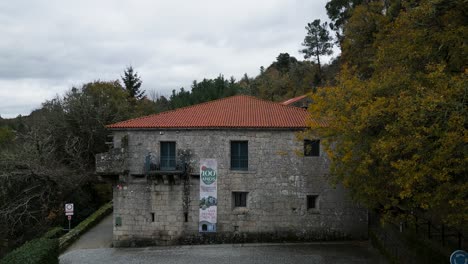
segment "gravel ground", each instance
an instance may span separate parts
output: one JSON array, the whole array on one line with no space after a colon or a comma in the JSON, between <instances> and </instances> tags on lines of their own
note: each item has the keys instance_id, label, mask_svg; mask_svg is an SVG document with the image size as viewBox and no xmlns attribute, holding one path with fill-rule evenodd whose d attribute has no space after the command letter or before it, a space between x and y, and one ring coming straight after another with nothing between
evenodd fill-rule
<instances>
[{"instance_id":1,"label":"gravel ground","mask_svg":"<svg viewBox=\"0 0 468 264\"><path fill-rule=\"evenodd\" d=\"M157 247L141 248L114 248L80 249L68 252L62 255L59 260L61 264L81 263L85 264L90 263L114 264L125 263L192 264L192 263L215 264L225 264L238 263L247 264L251 263L280 264L299 264L306 263L311 264L334 263L338 264L383 263L387 263L381 255L369 246L368 242L330 242L328 243L309 243L287 244L236 244L214 245L182 246Z\"/></svg>"}]
</instances>

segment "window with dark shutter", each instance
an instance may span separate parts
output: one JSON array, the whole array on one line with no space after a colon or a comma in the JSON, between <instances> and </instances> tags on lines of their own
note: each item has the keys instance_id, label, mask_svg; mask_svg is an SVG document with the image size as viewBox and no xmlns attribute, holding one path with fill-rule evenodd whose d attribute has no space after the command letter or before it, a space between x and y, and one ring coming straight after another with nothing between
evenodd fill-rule
<instances>
[{"instance_id":1,"label":"window with dark shutter","mask_svg":"<svg viewBox=\"0 0 468 264\"><path fill-rule=\"evenodd\" d=\"M246 141L231 141L231 169L234 170L248 170L248 142Z\"/></svg>"},{"instance_id":2,"label":"window with dark shutter","mask_svg":"<svg viewBox=\"0 0 468 264\"><path fill-rule=\"evenodd\" d=\"M176 151L175 142L162 142L160 143L161 149L161 166L161 170L175 170L176 168Z\"/></svg>"},{"instance_id":3,"label":"window with dark shutter","mask_svg":"<svg viewBox=\"0 0 468 264\"><path fill-rule=\"evenodd\" d=\"M247 205L247 196L248 192L233 192L233 202L234 207L246 207Z\"/></svg>"},{"instance_id":4,"label":"window with dark shutter","mask_svg":"<svg viewBox=\"0 0 468 264\"><path fill-rule=\"evenodd\" d=\"M320 140L304 140L304 156L320 156Z\"/></svg>"}]
</instances>

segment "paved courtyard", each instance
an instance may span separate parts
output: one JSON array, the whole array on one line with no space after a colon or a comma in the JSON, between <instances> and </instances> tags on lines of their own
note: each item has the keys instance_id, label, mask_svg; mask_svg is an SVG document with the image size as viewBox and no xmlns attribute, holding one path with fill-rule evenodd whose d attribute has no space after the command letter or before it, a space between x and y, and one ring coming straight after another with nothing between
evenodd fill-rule
<instances>
[{"instance_id":1,"label":"paved courtyard","mask_svg":"<svg viewBox=\"0 0 468 264\"><path fill-rule=\"evenodd\" d=\"M66 250L65 253L73 251L80 249L87 249L106 248L110 248L112 244L113 221L112 214L106 217L99 223L94 227L85 233Z\"/></svg>"},{"instance_id":2,"label":"paved courtyard","mask_svg":"<svg viewBox=\"0 0 468 264\"><path fill-rule=\"evenodd\" d=\"M85 264L90 263L113 264L126 263L191 264L199 263L208 264L231 264L238 263L249 264L247 263L264 264L300 264L304 263L313 264L331 263L336 264L381 263L387 263L384 259L376 250L371 248L367 242L332 242L328 243L273 244L237 244L215 245L181 246L138 248L113 248L79 249L67 252L60 257L60 263L64 264L81 263Z\"/></svg>"}]
</instances>

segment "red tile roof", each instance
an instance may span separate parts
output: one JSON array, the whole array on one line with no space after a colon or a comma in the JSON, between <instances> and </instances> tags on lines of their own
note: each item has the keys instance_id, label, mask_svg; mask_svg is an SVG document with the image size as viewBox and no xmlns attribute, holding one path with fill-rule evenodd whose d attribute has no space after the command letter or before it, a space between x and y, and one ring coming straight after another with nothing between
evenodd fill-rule
<instances>
[{"instance_id":1,"label":"red tile roof","mask_svg":"<svg viewBox=\"0 0 468 264\"><path fill-rule=\"evenodd\" d=\"M290 105L307 97L308 96L307 94L305 95L300 96L293 98L289 99L285 101L281 102L281 104L286 105Z\"/></svg>"},{"instance_id":2,"label":"red tile roof","mask_svg":"<svg viewBox=\"0 0 468 264\"><path fill-rule=\"evenodd\" d=\"M306 121L309 115L307 111L301 108L283 105L278 103L262 100L254 97L242 95L239 95L207 102L174 110L152 115L128 120L106 126L111 129L134 128L305 128L307 124Z\"/></svg>"}]
</instances>

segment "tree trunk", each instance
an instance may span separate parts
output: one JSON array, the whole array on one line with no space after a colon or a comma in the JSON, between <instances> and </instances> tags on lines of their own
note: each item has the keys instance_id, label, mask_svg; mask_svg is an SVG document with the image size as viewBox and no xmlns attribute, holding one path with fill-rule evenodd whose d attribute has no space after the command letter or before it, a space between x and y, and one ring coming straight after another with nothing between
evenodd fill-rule
<instances>
[{"instance_id":1,"label":"tree trunk","mask_svg":"<svg viewBox=\"0 0 468 264\"><path fill-rule=\"evenodd\" d=\"M317 56L316 54L317 59L319 74L319 81L321 84L322 76L321 66L319 52L318 47L316 48L317 54L316 52Z\"/></svg>"}]
</instances>

